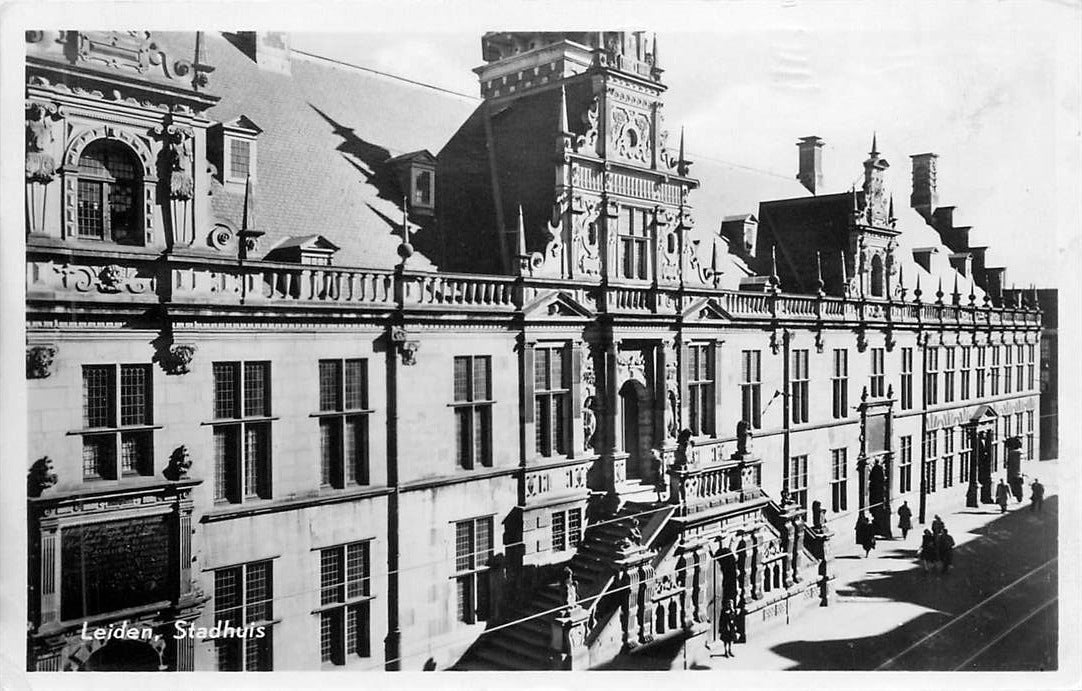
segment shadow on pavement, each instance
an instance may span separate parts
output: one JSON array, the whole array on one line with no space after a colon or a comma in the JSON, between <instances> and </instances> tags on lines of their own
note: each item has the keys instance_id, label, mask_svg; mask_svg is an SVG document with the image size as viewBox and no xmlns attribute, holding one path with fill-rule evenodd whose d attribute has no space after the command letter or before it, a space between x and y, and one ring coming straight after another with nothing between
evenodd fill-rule
<instances>
[{"instance_id":1,"label":"shadow on pavement","mask_svg":"<svg viewBox=\"0 0 1082 691\"><path fill-rule=\"evenodd\" d=\"M772 651L793 661L792 670L872 670L878 666L1038 566L1058 555L1057 496L1046 499L1043 514L1032 513L1027 506L997 517L986 524L967 532L974 537L955 549L954 567L949 574L925 573L917 566L902 571L869 572L865 579L836 592L850 601L844 606L860 606L860 598L910 603L929 610L880 635L844 639L791 641L774 647ZM967 614L965 618L919 646L913 653L899 656L891 669L920 670L953 669L993 639L1057 594L1057 564L1052 564ZM966 669L1028 670L1055 669L1057 662L1057 633L1053 606L1051 618L1029 622L1026 628L1035 630L1021 646L1002 645L995 648L996 655L984 655ZM894 549L882 557L914 560L914 549ZM845 632L823 631L825 637Z\"/></svg>"}]
</instances>

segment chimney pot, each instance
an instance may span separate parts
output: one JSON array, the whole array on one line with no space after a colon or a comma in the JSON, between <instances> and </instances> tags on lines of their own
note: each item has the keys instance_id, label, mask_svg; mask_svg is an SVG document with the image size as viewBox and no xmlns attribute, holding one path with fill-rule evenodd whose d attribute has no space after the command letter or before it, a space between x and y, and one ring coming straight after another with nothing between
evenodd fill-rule
<instances>
[{"instance_id":1,"label":"chimney pot","mask_svg":"<svg viewBox=\"0 0 1082 691\"><path fill-rule=\"evenodd\" d=\"M939 155L932 153L924 153L911 156L912 166L912 190L910 202L912 208L916 210L930 223L934 212L938 204L936 176L936 163Z\"/></svg>"}]
</instances>

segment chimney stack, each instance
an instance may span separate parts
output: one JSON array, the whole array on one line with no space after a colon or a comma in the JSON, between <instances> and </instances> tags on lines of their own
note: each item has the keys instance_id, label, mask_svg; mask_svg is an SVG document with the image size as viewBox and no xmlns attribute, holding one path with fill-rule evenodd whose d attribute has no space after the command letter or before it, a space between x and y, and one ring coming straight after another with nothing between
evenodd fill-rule
<instances>
[{"instance_id":1,"label":"chimney stack","mask_svg":"<svg viewBox=\"0 0 1082 691\"><path fill-rule=\"evenodd\" d=\"M912 192L910 202L912 208L916 210L931 224L932 216L938 204L936 177L936 163L938 155L934 153L924 153L911 156L912 164Z\"/></svg>"},{"instance_id":2,"label":"chimney stack","mask_svg":"<svg viewBox=\"0 0 1082 691\"><path fill-rule=\"evenodd\" d=\"M799 170L797 178L812 194L816 194L818 189L822 187L823 182L822 169L822 156L821 149L825 142L817 136L808 136L800 139L797 143L799 154Z\"/></svg>"},{"instance_id":3,"label":"chimney stack","mask_svg":"<svg viewBox=\"0 0 1082 691\"><path fill-rule=\"evenodd\" d=\"M287 75L291 74L289 34L285 32L264 32L243 31L235 33L237 46L262 69Z\"/></svg>"}]
</instances>

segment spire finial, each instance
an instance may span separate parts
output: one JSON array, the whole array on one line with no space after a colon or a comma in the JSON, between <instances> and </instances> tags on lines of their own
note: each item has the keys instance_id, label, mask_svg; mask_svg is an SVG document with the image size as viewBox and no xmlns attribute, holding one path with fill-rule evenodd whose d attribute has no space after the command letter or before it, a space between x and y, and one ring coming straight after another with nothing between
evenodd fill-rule
<instances>
[{"instance_id":1,"label":"spire finial","mask_svg":"<svg viewBox=\"0 0 1082 691\"><path fill-rule=\"evenodd\" d=\"M684 176L687 175L689 165L685 155L685 136L684 127L681 126L678 154L677 171L678 175Z\"/></svg>"},{"instance_id":2,"label":"spire finial","mask_svg":"<svg viewBox=\"0 0 1082 691\"><path fill-rule=\"evenodd\" d=\"M938 286L936 294L936 302L940 304L942 303L942 299L944 294L942 288L942 276L940 276L938 282Z\"/></svg>"},{"instance_id":3,"label":"spire finial","mask_svg":"<svg viewBox=\"0 0 1082 691\"><path fill-rule=\"evenodd\" d=\"M920 275L919 272L916 281L916 285L914 290L914 294L915 300L919 303L921 299L922 294L921 287Z\"/></svg>"},{"instance_id":4,"label":"spire finial","mask_svg":"<svg viewBox=\"0 0 1082 691\"><path fill-rule=\"evenodd\" d=\"M569 135L570 131L568 123L567 109L566 92L565 86L561 83L560 92L558 122L558 135Z\"/></svg>"},{"instance_id":5,"label":"spire finial","mask_svg":"<svg viewBox=\"0 0 1082 691\"><path fill-rule=\"evenodd\" d=\"M877 134L873 129L873 136L870 154L870 156L874 157L878 155L877 144Z\"/></svg>"},{"instance_id":6,"label":"spire finial","mask_svg":"<svg viewBox=\"0 0 1082 691\"><path fill-rule=\"evenodd\" d=\"M893 193L891 193L889 202L889 206L888 219L893 220L895 219L895 214L893 197Z\"/></svg>"},{"instance_id":7,"label":"spire finial","mask_svg":"<svg viewBox=\"0 0 1082 691\"><path fill-rule=\"evenodd\" d=\"M848 280L846 267L845 254L842 249L839 253L841 264L841 270L842 282L843 296L848 295Z\"/></svg>"},{"instance_id":8,"label":"spire finial","mask_svg":"<svg viewBox=\"0 0 1082 691\"><path fill-rule=\"evenodd\" d=\"M821 253L817 250L816 254L817 268L817 294L820 298L825 295L824 288L824 284L821 267Z\"/></svg>"},{"instance_id":9,"label":"spire finial","mask_svg":"<svg viewBox=\"0 0 1082 691\"><path fill-rule=\"evenodd\" d=\"M525 231L523 211L521 204L518 206L517 229L517 236L518 254L524 257L527 253L526 248Z\"/></svg>"},{"instance_id":10,"label":"spire finial","mask_svg":"<svg viewBox=\"0 0 1082 691\"><path fill-rule=\"evenodd\" d=\"M899 292L900 299L904 301L906 296L907 290L904 279L904 263L899 262L899 275L898 282L900 291Z\"/></svg>"},{"instance_id":11,"label":"spire finial","mask_svg":"<svg viewBox=\"0 0 1082 691\"><path fill-rule=\"evenodd\" d=\"M771 248L771 277L773 282L776 287L779 281L778 276L776 258L776 243Z\"/></svg>"},{"instance_id":12,"label":"spire finial","mask_svg":"<svg viewBox=\"0 0 1082 691\"><path fill-rule=\"evenodd\" d=\"M658 45L658 40L656 32L653 38L653 69L660 69L661 65L659 58Z\"/></svg>"},{"instance_id":13,"label":"spire finial","mask_svg":"<svg viewBox=\"0 0 1082 691\"><path fill-rule=\"evenodd\" d=\"M244 199L243 221L242 225L245 230L254 228L254 216L251 174L246 176Z\"/></svg>"},{"instance_id":14,"label":"spire finial","mask_svg":"<svg viewBox=\"0 0 1082 691\"><path fill-rule=\"evenodd\" d=\"M402 210L402 217L403 239L403 243L409 243L409 233L408 208L408 197L403 195Z\"/></svg>"},{"instance_id":15,"label":"spire finial","mask_svg":"<svg viewBox=\"0 0 1082 691\"><path fill-rule=\"evenodd\" d=\"M955 305L959 305L961 297L959 291L959 276L957 272L955 272L954 283L954 287L952 295L952 303Z\"/></svg>"}]
</instances>

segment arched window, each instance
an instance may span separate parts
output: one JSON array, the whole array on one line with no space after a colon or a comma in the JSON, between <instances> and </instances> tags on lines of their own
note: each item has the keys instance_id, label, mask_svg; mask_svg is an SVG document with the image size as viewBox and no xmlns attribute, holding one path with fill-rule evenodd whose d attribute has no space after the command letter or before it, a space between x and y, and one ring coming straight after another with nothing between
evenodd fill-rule
<instances>
[{"instance_id":1,"label":"arched window","mask_svg":"<svg viewBox=\"0 0 1082 691\"><path fill-rule=\"evenodd\" d=\"M879 255L874 255L871 261L871 281L870 292L873 297L884 297L884 286L883 263Z\"/></svg>"},{"instance_id":2,"label":"arched window","mask_svg":"<svg viewBox=\"0 0 1082 691\"><path fill-rule=\"evenodd\" d=\"M78 238L108 241L124 244L142 244L141 220L139 210L139 199L141 191L141 170L139 160L126 145L114 140L102 139L93 142L84 149L79 161L77 218Z\"/></svg>"}]
</instances>

